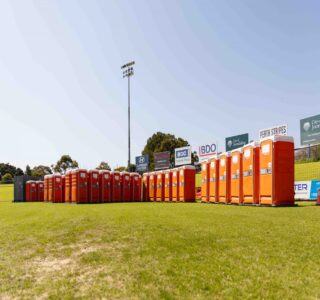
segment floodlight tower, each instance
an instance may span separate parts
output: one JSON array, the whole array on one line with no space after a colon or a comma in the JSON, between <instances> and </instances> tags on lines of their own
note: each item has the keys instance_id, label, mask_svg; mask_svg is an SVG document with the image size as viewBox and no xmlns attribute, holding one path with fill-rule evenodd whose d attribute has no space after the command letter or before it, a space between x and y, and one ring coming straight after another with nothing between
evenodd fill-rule
<instances>
[{"instance_id":1,"label":"floodlight tower","mask_svg":"<svg viewBox=\"0 0 320 300\"><path fill-rule=\"evenodd\" d=\"M133 65L136 63L133 61L122 66L121 68L123 71L123 78L127 77L128 79L128 170L130 173L131 156L130 151L131 153L131 148L130 125L130 77L134 75Z\"/></svg>"}]
</instances>

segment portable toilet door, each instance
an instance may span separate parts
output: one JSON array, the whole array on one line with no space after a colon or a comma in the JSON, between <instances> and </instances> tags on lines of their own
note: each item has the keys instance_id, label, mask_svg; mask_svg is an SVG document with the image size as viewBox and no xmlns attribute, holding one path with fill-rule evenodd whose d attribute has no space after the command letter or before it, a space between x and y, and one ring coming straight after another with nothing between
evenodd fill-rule
<instances>
[{"instance_id":1,"label":"portable toilet door","mask_svg":"<svg viewBox=\"0 0 320 300\"><path fill-rule=\"evenodd\" d=\"M209 160L209 201L212 203L218 203L219 201L219 159L217 158L213 158Z\"/></svg>"},{"instance_id":2,"label":"portable toilet door","mask_svg":"<svg viewBox=\"0 0 320 300\"><path fill-rule=\"evenodd\" d=\"M100 170L99 173L100 185L99 183L100 189L100 199L102 203L107 203L111 201L111 180L110 171L106 170Z\"/></svg>"},{"instance_id":3,"label":"portable toilet door","mask_svg":"<svg viewBox=\"0 0 320 300\"><path fill-rule=\"evenodd\" d=\"M230 172L230 162L231 156L230 158L230 153L226 152L219 156L219 203L229 203L230 201L230 183L231 179Z\"/></svg>"},{"instance_id":4,"label":"portable toilet door","mask_svg":"<svg viewBox=\"0 0 320 300\"><path fill-rule=\"evenodd\" d=\"M243 204L259 204L259 187L260 173L259 162L260 148L258 142L254 142L243 146L243 153L242 157L243 165Z\"/></svg>"},{"instance_id":5,"label":"portable toilet door","mask_svg":"<svg viewBox=\"0 0 320 300\"><path fill-rule=\"evenodd\" d=\"M37 201L39 202L43 202L44 200L44 182L42 181L38 181L37 183L36 181L37 187Z\"/></svg>"},{"instance_id":6,"label":"portable toilet door","mask_svg":"<svg viewBox=\"0 0 320 300\"><path fill-rule=\"evenodd\" d=\"M144 202L150 201L149 196L149 173L144 173L142 177L142 201L146 201Z\"/></svg>"},{"instance_id":7,"label":"portable toilet door","mask_svg":"<svg viewBox=\"0 0 320 300\"><path fill-rule=\"evenodd\" d=\"M47 202L48 200L48 175L45 175L44 178L44 202Z\"/></svg>"},{"instance_id":8,"label":"portable toilet door","mask_svg":"<svg viewBox=\"0 0 320 300\"><path fill-rule=\"evenodd\" d=\"M57 203L62 203L62 176L59 174L54 174L52 178L53 184L53 195L52 202Z\"/></svg>"},{"instance_id":9,"label":"portable toilet door","mask_svg":"<svg viewBox=\"0 0 320 300\"><path fill-rule=\"evenodd\" d=\"M131 196L130 200L134 202L140 202L141 200L141 178L139 174L137 173L131 173L130 175L131 185L130 183L131 189Z\"/></svg>"},{"instance_id":10,"label":"portable toilet door","mask_svg":"<svg viewBox=\"0 0 320 300\"><path fill-rule=\"evenodd\" d=\"M167 201L172 201L172 172L171 170L168 170L164 171L164 201L169 202Z\"/></svg>"},{"instance_id":11,"label":"portable toilet door","mask_svg":"<svg viewBox=\"0 0 320 300\"><path fill-rule=\"evenodd\" d=\"M111 175L111 193L112 201L115 202L119 202L121 199L121 185L120 172L116 171L114 171L110 173Z\"/></svg>"},{"instance_id":12,"label":"portable toilet door","mask_svg":"<svg viewBox=\"0 0 320 300\"><path fill-rule=\"evenodd\" d=\"M130 200L130 173L128 172L122 172L120 173L121 183L121 201L125 202L129 202Z\"/></svg>"},{"instance_id":13,"label":"portable toilet door","mask_svg":"<svg viewBox=\"0 0 320 300\"><path fill-rule=\"evenodd\" d=\"M62 201L64 204L65 200L65 175L63 175L61 176L62 180Z\"/></svg>"},{"instance_id":14,"label":"portable toilet door","mask_svg":"<svg viewBox=\"0 0 320 300\"><path fill-rule=\"evenodd\" d=\"M163 171L158 171L157 173L156 171L157 180L156 197L156 201L161 202L159 201L164 201L164 175Z\"/></svg>"},{"instance_id":15,"label":"portable toilet door","mask_svg":"<svg viewBox=\"0 0 320 300\"><path fill-rule=\"evenodd\" d=\"M89 170L88 173L88 202L91 203L98 203L100 202L99 187L99 171L95 170Z\"/></svg>"},{"instance_id":16,"label":"portable toilet door","mask_svg":"<svg viewBox=\"0 0 320 300\"><path fill-rule=\"evenodd\" d=\"M149 195L150 201L155 201L156 195L156 176L155 172L151 172L149 178Z\"/></svg>"},{"instance_id":17,"label":"portable toilet door","mask_svg":"<svg viewBox=\"0 0 320 300\"><path fill-rule=\"evenodd\" d=\"M78 203L76 204L88 203L88 177L87 170L83 169L78 169L76 170L75 170L70 173L71 181L71 203Z\"/></svg>"},{"instance_id":18,"label":"portable toilet door","mask_svg":"<svg viewBox=\"0 0 320 300\"><path fill-rule=\"evenodd\" d=\"M243 200L243 176L242 155L242 149L240 148L241 149L236 149L232 151L231 152L231 176L230 195L231 203L236 204L242 204Z\"/></svg>"},{"instance_id":19,"label":"portable toilet door","mask_svg":"<svg viewBox=\"0 0 320 300\"><path fill-rule=\"evenodd\" d=\"M209 170L210 166L208 160L204 160L201 164L201 202L209 202L209 183L210 185Z\"/></svg>"},{"instance_id":20,"label":"portable toilet door","mask_svg":"<svg viewBox=\"0 0 320 300\"><path fill-rule=\"evenodd\" d=\"M65 173L64 190L65 194L64 199L66 203L70 203L72 202L71 198L72 188L72 177L73 171L69 170Z\"/></svg>"},{"instance_id":21,"label":"portable toilet door","mask_svg":"<svg viewBox=\"0 0 320 300\"><path fill-rule=\"evenodd\" d=\"M274 137L263 139L260 144L260 205L267 205L278 206L283 205L294 205L294 141L292 137L286 136L274 136Z\"/></svg>"},{"instance_id":22,"label":"portable toilet door","mask_svg":"<svg viewBox=\"0 0 320 300\"><path fill-rule=\"evenodd\" d=\"M48 178L48 202L53 202L54 195L53 186L54 186L53 181L53 175L49 175Z\"/></svg>"},{"instance_id":23,"label":"portable toilet door","mask_svg":"<svg viewBox=\"0 0 320 300\"><path fill-rule=\"evenodd\" d=\"M178 168L174 168L176 169L172 169L172 201L175 202L179 201L179 172Z\"/></svg>"},{"instance_id":24,"label":"portable toilet door","mask_svg":"<svg viewBox=\"0 0 320 300\"><path fill-rule=\"evenodd\" d=\"M180 167L179 170L179 201L184 202L194 202L195 200L195 181L196 171L194 166L186 165L187 166Z\"/></svg>"},{"instance_id":25,"label":"portable toilet door","mask_svg":"<svg viewBox=\"0 0 320 300\"><path fill-rule=\"evenodd\" d=\"M26 202L31 202L31 182L33 181L27 181L25 184L25 198Z\"/></svg>"}]
</instances>

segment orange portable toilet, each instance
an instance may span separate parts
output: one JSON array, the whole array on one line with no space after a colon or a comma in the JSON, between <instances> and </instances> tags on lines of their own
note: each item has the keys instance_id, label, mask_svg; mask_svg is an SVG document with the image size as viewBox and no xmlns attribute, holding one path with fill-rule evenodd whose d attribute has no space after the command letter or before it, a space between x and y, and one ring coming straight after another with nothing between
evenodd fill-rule
<instances>
[{"instance_id":1,"label":"orange portable toilet","mask_svg":"<svg viewBox=\"0 0 320 300\"><path fill-rule=\"evenodd\" d=\"M242 152L242 148L241 148L231 151L231 176L230 193L230 197L231 203L236 204L242 204L243 200L243 175Z\"/></svg>"},{"instance_id":2,"label":"orange portable toilet","mask_svg":"<svg viewBox=\"0 0 320 300\"><path fill-rule=\"evenodd\" d=\"M53 184L53 175L49 175L48 178L48 202L53 202L54 195Z\"/></svg>"},{"instance_id":3,"label":"orange portable toilet","mask_svg":"<svg viewBox=\"0 0 320 300\"><path fill-rule=\"evenodd\" d=\"M156 173L157 179L156 196L156 201L161 202L159 201L164 201L164 186L165 176L163 171L159 171L157 172Z\"/></svg>"},{"instance_id":4,"label":"orange portable toilet","mask_svg":"<svg viewBox=\"0 0 320 300\"><path fill-rule=\"evenodd\" d=\"M179 188L178 186L179 192L179 201L186 202L194 202L195 200L195 176L196 172L195 167L190 165L185 165L187 166L180 167L179 170Z\"/></svg>"},{"instance_id":5,"label":"orange portable toilet","mask_svg":"<svg viewBox=\"0 0 320 300\"><path fill-rule=\"evenodd\" d=\"M116 171L114 171L110 173L111 175L111 198L113 202L120 202L121 200L121 185L120 172Z\"/></svg>"},{"instance_id":6,"label":"orange portable toilet","mask_svg":"<svg viewBox=\"0 0 320 300\"><path fill-rule=\"evenodd\" d=\"M164 178L165 176L164 183L164 201L172 201L172 173L170 169L164 171Z\"/></svg>"},{"instance_id":7,"label":"orange portable toilet","mask_svg":"<svg viewBox=\"0 0 320 300\"><path fill-rule=\"evenodd\" d=\"M156 189L157 185L156 187L157 181L156 174L155 172L151 172L149 178L149 197L150 201L156 201Z\"/></svg>"},{"instance_id":8,"label":"orange portable toilet","mask_svg":"<svg viewBox=\"0 0 320 300\"><path fill-rule=\"evenodd\" d=\"M131 182L130 187L131 185L131 201L138 202L142 201L141 200L141 178L139 174L137 173L131 173L130 176Z\"/></svg>"},{"instance_id":9,"label":"orange portable toilet","mask_svg":"<svg viewBox=\"0 0 320 300\"><path fill-rule=\"evenodd\" d=\"M73 171L70 170L65 173L65 189L64 187L65 194L64 199L66 203L70 203L72 202L71 200L72 182L72 177Z\"/></svg>"},{"instance_id":10,"label":"orange portable toilet","mask_svg":"<svg viewBox=\"0 0 320 300\"><path fill-rule=\"evenodd\" d=\"M100 202L99 187L99 171L97 170L89 170L87 174L88 180L88 202L91 203L98 203Z\"/></svg>"},{"instance_id":11,"label":"orange portable toilet","mask_svg":"<svg viewBox=\"0 0 320 300\"><path fill-rule=\"evenodd\" d=\"M48 200L48 175L45 175L44 178L44 202L47 202Z\"/></svg>"},{"instance_id":12,"label":"orange portable toilet","mask_svg":"<svg viewBox=\"0 0 320 300\"><path fill-rule=\"evenodd\" d=\"M71 190L71 199L70 203L77 203L79 204L84 203L88 203L88 179L87 170L83 169L77 169L70 172L70 176L71 180L70 182Z\"/></svg>"},{"instance_id":13,"label":"orange portable toilet","mask_svg":"<svg viewBox=\"0 0 320 300\"><path fill-rule=\"evenodd\" d=\"M150 201L149 196L149 173L144 173L142 179L142 201Z\"/></svg>"},{"instance_id":14,"label":"orange portable toilet","mask_svg":"<svg viewBox=\"0 0 320 300\"><path fill-rule=\"evenodd\" d=\"M172 201L176 202L179 201L179 172L178 168L174 168L176 169L172 169Z\"/></svg>"},{"instance_id":15,"label":"orange portable toilet","mask_svg":"<svg viewBox=\"0 0 320 300\"><path fill-rule=\"evenodd\" d=\"M278 206L283 205L294 205L294 141L292 137L286 136L274 136L274 137L263 139L260 144L260 205L267 205Z\"/></svg>"},{"instance_id":16,"label":"orange portable toilet","mask_svg":"<svg viewBox=\"0 0 320 300\"><path fill-rule=\"evenodd\" d=\"M242 158L243 164L243 204L259 204L259 190L260 170L259 166L260 162L259 163L260 148L258 142L253 142L243 147L243 154Z\"/></svg>"},{"instance_id":17,"label":"orange portable toilet","mask_svg":"<svg viewBox=\"0 0 320 300\"><path fill-rule=\"evenodd\" d=\"M42 181L38 181L36 182L37 186L37 201L39 202L43 202L44 200L44 182Z\"/></svg>"},{"instance_id":18,"label":"orange portable toilet","mask_svg":"<svg viewBox=\"0 0 320 300\"><path fill-rule=\"evenodd\" d=\"M110 171L106 170L100 170L99 172L100 182L99 187L100 185L100 199L102 203L106 203L111 202L111 178Z\"/></svg>"},{"instance_id":19,"label":"orange portable toilet","mask_svg":"<svg viewBox=\"0 0 320 300\"><path fill-rule=\"evenodd\" d=\"M130 200L130 173L128 172L122 172L120 173L121 183L121 201L125 202L129 202Z\"/></svg>"},{"instance_id":20,"label":"orange portable toilet","mask_svg":"<svg viewBox=\"0 0 320 300\"><path fill-rule=\"evenodd\" d=\"M230 163L231 157L229 152L225 152L219 156L219 203L230 203L230 188L231 174Z\"/></svg>"},{"instance_id":21,"label":"orange portable toilet","mask_svg":"<svg viewBox=\"0 0 320 300\"><path fill-rule=\"evenodd\" d=\"M52 176L53 192L52 202L57 203L61 203L63 202L62 195L62 176L59 174L55 174Z\"/></svg>"},{"instance_id":22,"label":"orange portable toilet","mask_svg":"<svg viewBox=\"0 0 320 300\"><path fill-rule=\"evenodd\" d=\"M201 164L201 202L209 202L209 194L210 178L209 174L210 170L210 165L208 161L209 160L204 160Z\"/></svg>"},{"instance_id":23,"label":"orange portable toilet","mask_svg":"<svg viewBox=\"0 0 320 300\"><path fill-rule=\"evenodd\" d=\"M65 200L65 175L63 175L61 176L62 180L62 201L64 204Z\"/></svg>"},{"instance_id":24,"label":"orange portable toilet","mask_svg":"<svg viewBox=\"0 0 320 300\"><path fill-rule=\"evenodd\" d=\"M213 203L218 203L219 201L219 161L218 157L214 158L211 158L209 161L209 201Z\"/></svg>"}]
</instances>

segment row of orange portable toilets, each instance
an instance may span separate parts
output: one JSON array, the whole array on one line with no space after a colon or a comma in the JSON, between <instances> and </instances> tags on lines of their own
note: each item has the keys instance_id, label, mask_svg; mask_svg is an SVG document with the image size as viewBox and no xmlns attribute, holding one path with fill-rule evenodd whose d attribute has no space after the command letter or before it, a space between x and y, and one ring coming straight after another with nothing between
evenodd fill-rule
<instances>
[{"instance_id":1,"label":"row of orange portable toilets","mask_svg":"<svg viewBox=\"0 0 320 300\"><path fill-rule=\"evenodd\" d=\"M282 136L277 136L259 141L260 143L254 142L232 151L221 154L215 158L202 162L201 169L201 176L202 180L201 189L201 198L202 202L243 204L252 205L270 205L274 206L285 205L294 205L294 142L292 137Z\"/></svg>"},{"instance_id":2,"label":"row of orange portable toilets","mask_svg":"<svg viewBox=\"0 0 320 300\"><path fill-rule=\"evenodd\" d=\"M196 171L194 166L183 166L183 167L172 169L147 173L144 173L142 179L142 201L162 201L187 202L191 202L195 201L195 175Z\"/></svg>"},{"instance_id":3,"label":"row of orange portable toilets","mask_svg":"<svg viewBox=\"0 0 320 300\"><path fill-rule=\"evenodd\" d=\"M116 171L112 172L104 170L92 170L76 169L78 170L67 171L65 175L56 174L52 175L46 175L44 178L44 182L36 182L30 181L26 183L26 201L41 201L57 203L96 203L141 201L141 178L138 173L118 172ZM43 187L43 193L39 194L40 186Z\"/></svg>"}]
</instances>

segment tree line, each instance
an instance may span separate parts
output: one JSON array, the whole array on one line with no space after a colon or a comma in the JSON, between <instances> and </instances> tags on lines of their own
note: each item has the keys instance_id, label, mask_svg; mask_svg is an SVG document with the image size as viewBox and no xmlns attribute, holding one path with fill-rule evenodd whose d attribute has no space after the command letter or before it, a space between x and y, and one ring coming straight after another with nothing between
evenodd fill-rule
<instances>
[{"instance_id":1,"label":"tree line","mask_svg":"<svg viewBox=\"0 0 320 300\"><path fill-rule=\"evenodd\" d=\"M25 171L8 163L0 163L0 177L1 183L12 183L14 176L26 175L30 176L39 177L56 173L66 174L66 171L78 168L79 164L76 160L72 159L70 155L62 155L58 161L50 166L42 165L35 166L32 168L27 164ZM174 149L186 146L189 146L189 142L186 140L179 137L175 137L175 135L167 133L157 132L148 139L145 146L142 151L142 155L149 155L149 169L154 171L154 153L159 152L170 151L170 162L171 166L174 166ZM112 170L107 162L103 161L95 168L99 170ZM192 152L192 165L199 160L196 152ZM123 166L119 166L113 169L116 171L127 171L127 167ZM135 171L135 164L130 164L130 171Z\"/></svg>"}]
</instances>

